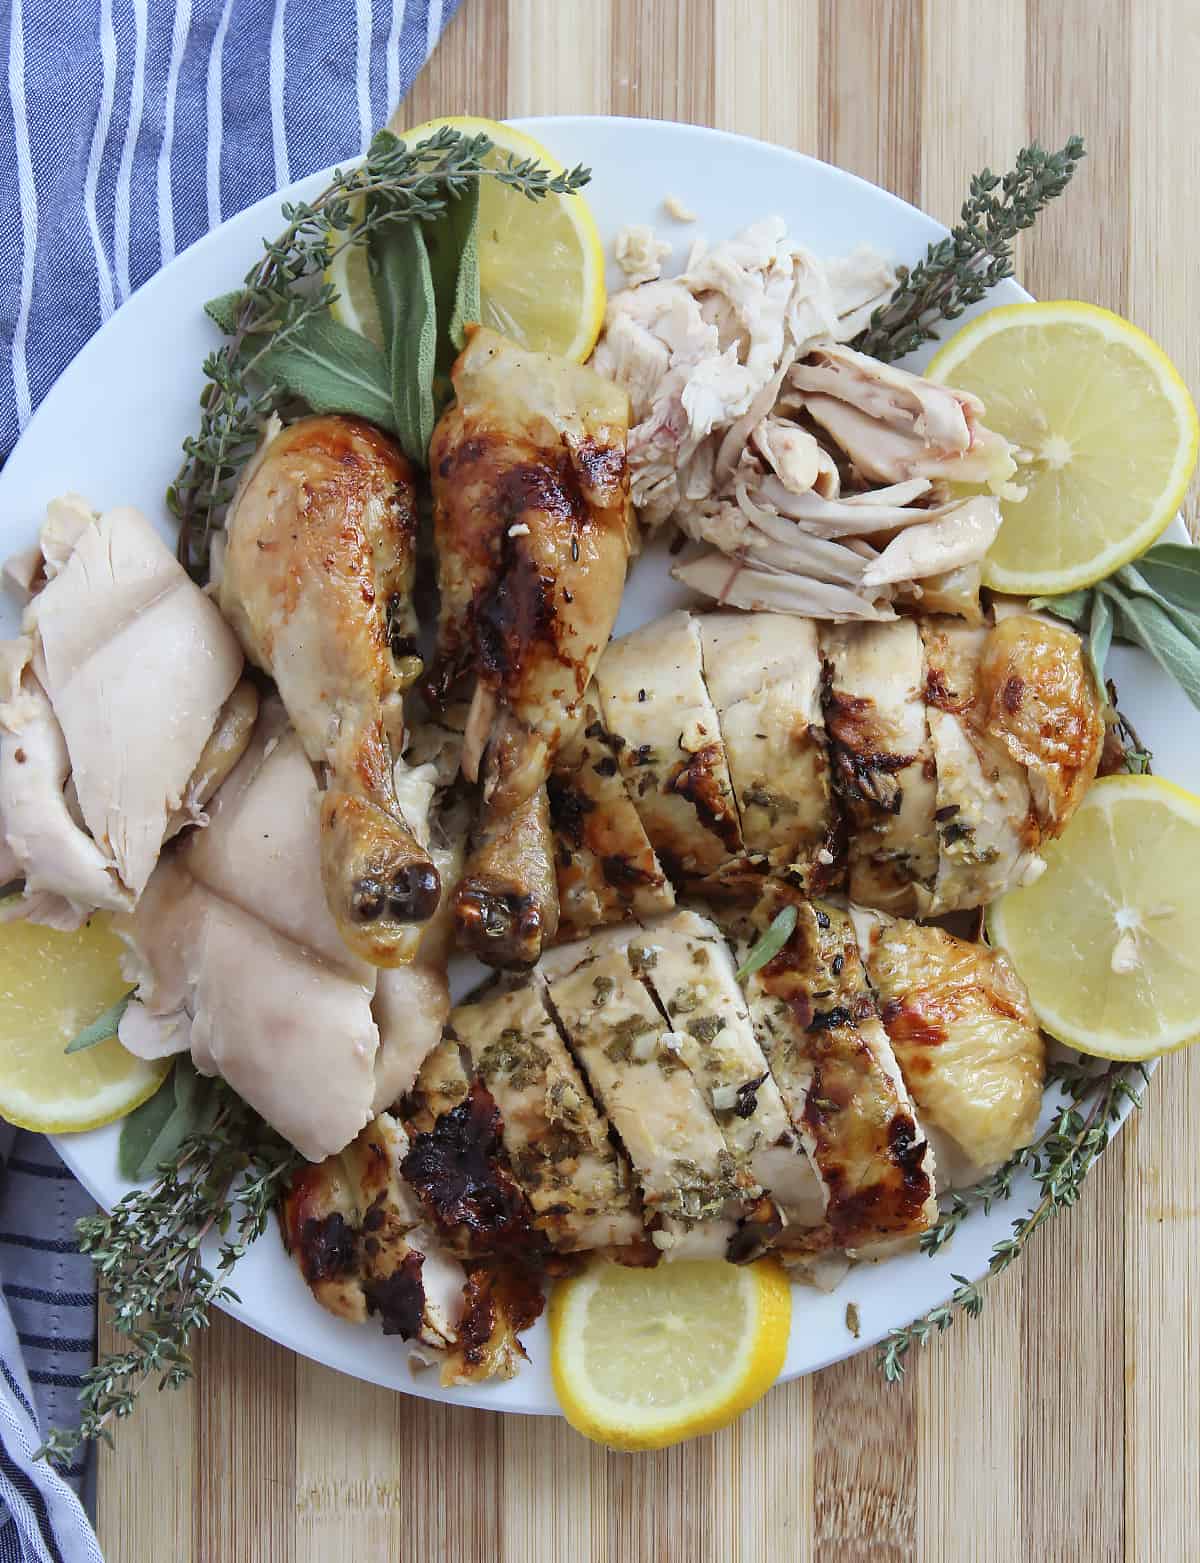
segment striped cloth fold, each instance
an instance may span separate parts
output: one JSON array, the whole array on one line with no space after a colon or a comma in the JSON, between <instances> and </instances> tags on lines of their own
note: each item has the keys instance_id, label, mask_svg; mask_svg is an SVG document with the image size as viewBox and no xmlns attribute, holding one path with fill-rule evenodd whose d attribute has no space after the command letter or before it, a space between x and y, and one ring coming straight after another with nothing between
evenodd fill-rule
<instances>
[{"instance_id":1,"label":"striped cloth fold","mask_svg":"<svg viewBox=\"0 0 1200 1563\"><path fill-rule=\"evenodd\" d=\"M460 0L0 0L0 56L9 91L0 97L0 461L8 454L32 413L76 353L127 296L200 235L270 192L319 168L356 157L406 92ZM77 1424L79 1377L94 1356L95 1291L91 1265L74 1250L73 1221L94 1207L45 1140L0 1126L0 1416L0 1563L80 1563L102 1556L78 1497L89 1474L83 1459L62 1477L31 1457L48 1427Z\"/></svg>"}]
</instances>

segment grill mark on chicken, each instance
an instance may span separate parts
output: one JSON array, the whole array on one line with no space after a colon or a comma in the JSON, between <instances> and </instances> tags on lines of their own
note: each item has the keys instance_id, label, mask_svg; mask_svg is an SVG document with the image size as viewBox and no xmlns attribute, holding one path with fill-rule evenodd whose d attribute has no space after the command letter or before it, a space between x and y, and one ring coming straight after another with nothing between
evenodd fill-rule
<instances>
[{"instance_id":1,"label":"grill mark on chicken","mask_svg":"<svg viewBox=\"0 0 1200 1563\"><path fill-rule=\"evenodd\" d=\"M510 1377L517 1367L517 1359L527 1360L527 1355L517 1336L535 1322L544 1307L544 1297L538 1276L519 1267L501 1269L478 1267L469 1271L464 1294L464 1311L458 1327L458 1343L447 1364L442 1382L454 1383L475 1381L492 1375Z\"/></svg>"},{"instance_id":2,"label":"grill mark on chicken","mask_svg":"<svg viewBox=\"0 0 1200 1563\"><path fill-rule=\"evenodd\" d=\"M827 726L831 739L831 754L836 777L844 796L856 801L870 803L894 815L900 812L904 794L894 775L916 762L916 754L899 754L875 747L878 737L874 702L867 698L842 696L827 687L826 700Z\"/></svg>"},{"instance_id":3,"label":"grill mark on chicken","mask_svg":"<svg viewBox=\"0 0 1200 1563\"><path fill-rule=\"evenodd\" d=\"M673 768L664 784L664 791L673 792L691 802L703 824L719 838L732 855L741 847L741 828L731 789L721 778L721 772L725 770L723 745L714 741L692 753Z\"/></svg>"},{"instance_id":4,"label":"grill mark on chicken","mask_svg":"<svg viewBox=\"0 0 1200 1563\"><path fill-rule=\"evenodd\" d=\"M869 991L849 917L838 909L801 903L796 928L787 944L748 984L751 1007L773 1073L824 1186L826 1240L851 1250L914 1235L929 1224L935 1211L927 1145L917 1131L913 1112ZM773 898L762 915L777 909Z\"/></svg>"},{"instance_id":5,"label":"grill mark on chicken","mask_svg":"<svg viewBox=\"0 0 1200 1563\"><path fill-rule=\"evenodd\" d=\"M425 1256L413 1249L404 1256L399 1266L387 1276L376 1277L363 1283L368 1312L379 1315L384 1335L398 1335L405 1341L420 1335L425 1304L422 1274Z\"/></svg>"},{"instance_id":6,"label":"grill mark on chicken","mask_svg":"<svg viewBox=\"0 0 1200 1563\"><path fill-rule=\"evenodd\" d=\"M340 1213L335 1212L323 1218L307 1218L302 1221L296 1234L295 1248L305 1280L311 1284L318 1281L343 1277L353 1269L356 1250L355 1233Z\"/></svg>"},{"instance_id":7,"label":"grill mark on chicken","mask_svg":"<svg viewBox=\"0 0 1200 1563\"><path fill-rule=\"evenodd\" d=\"M430 1132L415 1135L400 1168L404 1178L416 1190L444 1233L456 1234L477 1252L532 1251L541 1246L539 1235L533 1229L526 1199L502 1164L501 1119L494 1100L480 1079L473 1079L465 1099L436 1119Z\"/></svg>"}]
</instances>

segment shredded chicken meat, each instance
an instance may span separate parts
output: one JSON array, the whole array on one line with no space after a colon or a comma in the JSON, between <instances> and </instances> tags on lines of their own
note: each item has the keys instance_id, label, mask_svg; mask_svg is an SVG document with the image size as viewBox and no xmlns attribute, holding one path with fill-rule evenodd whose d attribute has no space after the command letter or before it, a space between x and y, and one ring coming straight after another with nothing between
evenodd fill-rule
<instances>
[{"instance_id":1,"label":"shredded chicken meat","mask_svg":"<svg viewBox=\"0 0 1200 1563\"><path fill-rule=\"evenodd\" d=\"M630 285L612 297L594 365L629 390L634 415L628 446L632 496L642 521L652 529L669 521L709 550L676 566L677 579L724 604L840 620L892 618L895 600L923 596L927 580L940 608L973 616L978 610L978 566L1001 525L998 496L1019 497L1009 443L984 425L979 399L865 356L846 346L893 287L896 277L881 258L864 249L839 261L821 262L787 236L782 219L771 218L710 249L698 243L679 277L660 279L659 259L630 271ZM951 482L987 491L968 498L950 493Z\"/></svg>"}]
</instances>

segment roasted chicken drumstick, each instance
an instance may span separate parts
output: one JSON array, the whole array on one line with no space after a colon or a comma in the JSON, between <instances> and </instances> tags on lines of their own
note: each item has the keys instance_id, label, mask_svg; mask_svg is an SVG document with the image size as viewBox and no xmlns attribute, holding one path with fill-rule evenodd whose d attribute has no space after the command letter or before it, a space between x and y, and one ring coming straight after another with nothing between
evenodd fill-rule
<instances>
[{"instance_id":1,"label":"roasted chicken drumstick","mask_svg":"<svg viewBox=\"0 0 1200 1563\"><path fill-rule=\"evenodd\" d=\"M219 602L251 659L271 674L310 760L328 768L321 809L322 876L331 912L343 939L356 954L378 966L397 966L413 959L420 924L435 911L441 890L437 868L415 838L397 800L393 772L404 742L402 695L421 673L410 594L414 570L415 512L412 471L396 445L368 424L347 416L318 416L297 421L269 440L248 468L229 515Z\"/></svg>"},{"instance_id":2,"label":"roasted chicken drumstick","mask_svg":"<svg viewBox=\"0 0 1200 1563\"><path fill-rule=\"evenodd\" d=\"M473 852L455 898L459 942L492 965L528 967L556 930L558 915L544 786L558 750L580 725L583 697L617 615L630 551L631 529L625 450L629 405L625 392L579 365L520 349L492 331L476 327L451 373L457 400L437 424L430 451L441 607L432 694L442 699L468 673L477 675L461 762L467 778L482 782L482 813ZM520 851L513 851L513 816L519 816Z\"/></svg>"}]
</instances>

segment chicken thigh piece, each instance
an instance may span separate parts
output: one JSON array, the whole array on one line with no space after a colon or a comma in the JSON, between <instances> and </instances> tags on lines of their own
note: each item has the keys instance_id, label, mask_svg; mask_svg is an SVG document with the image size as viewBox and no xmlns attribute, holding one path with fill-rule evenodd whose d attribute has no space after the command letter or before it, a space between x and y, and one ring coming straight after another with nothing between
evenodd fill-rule
<instances>
[{"instance_id":1,"label":"chicken thigh piece","mask_svg":"<svg viewBox=\"0 0 1200 1563\"><path fill-rule=\"evenodd\" d=\"M272 675L310 760L327 766L328 780L320 805L322 875L329 906L341 936L354 952L377 966L397 966L413 958L420 924L430 917L440 896L439 874L428 852L418 844L397 799L392 770L403 744L402 692L420 675L410 594L414 570L416 521L412 472L396 445L363 421L341 416L317 416L295 422L270 440L248 467L229 517L219 602L253 661Z\"/></svg>"},{"instance_id":2,"label":"chicken thigh piece","mask_svg":"<svg viewBox=\"0 0 1200 1563\"><path fill-rule=\"evenodd\" d=\"M514 958L523 963L537 956L555 913L538 905L533 886L499 884L490 861L492 842L505 840L507 820L542 788L561 745L580 726L583 697L612 628L623 588L632 537L625 450L629 405L626 393L584 367L521 349L490 330L475 328L452 373L457 400L437 424L430 453L441 606L433 694L442 700L460 679L473 672L477 677L463 749L463 772L482 783L483 812L477 849L458 891L460 941L490 964L513 964L507 933L517 916L527 925L544 911L547 928L535 930Z\"/></svg>"}]
</instances>

